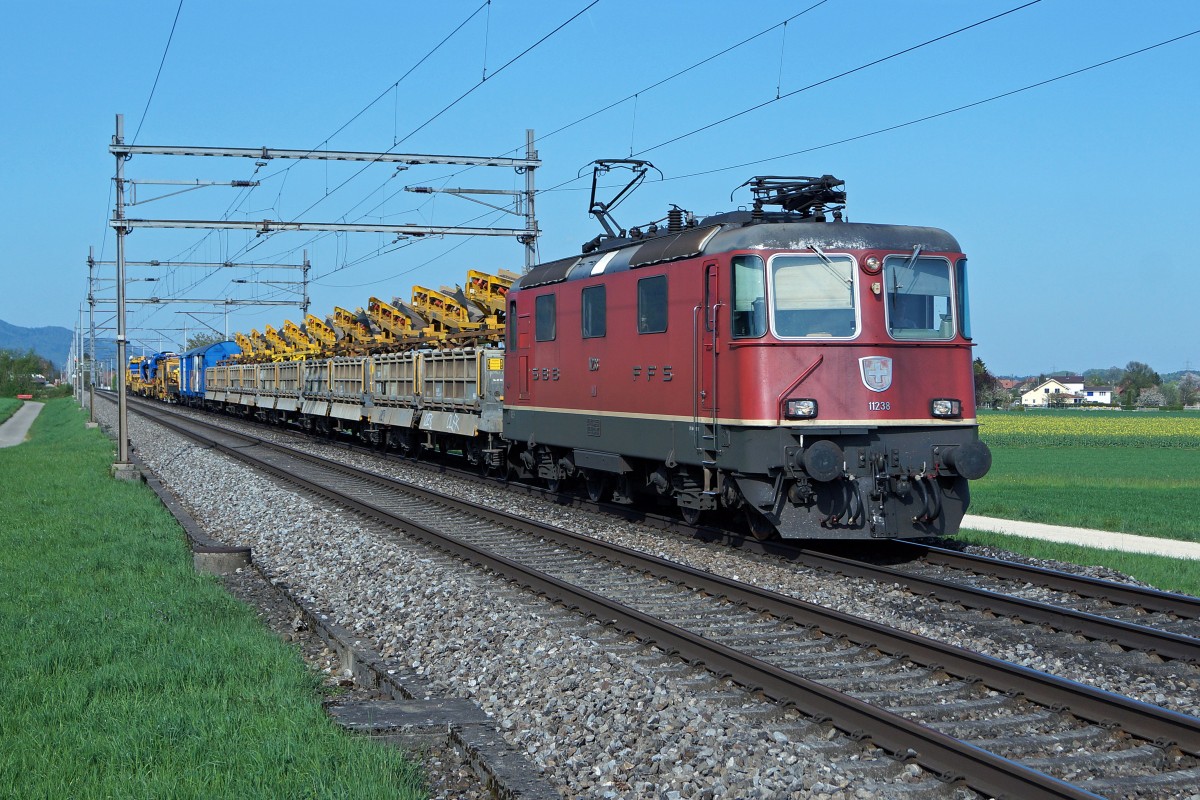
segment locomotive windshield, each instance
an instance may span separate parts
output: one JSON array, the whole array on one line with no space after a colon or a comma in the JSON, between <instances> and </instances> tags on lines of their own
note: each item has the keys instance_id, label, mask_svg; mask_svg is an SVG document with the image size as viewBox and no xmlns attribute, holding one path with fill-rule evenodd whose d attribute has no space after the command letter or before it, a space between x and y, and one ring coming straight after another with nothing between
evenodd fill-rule
<instances>
[{"instance_id":1,"label":"locomotive windshield","mask_svg":"<svg viewBox=\"0 0 1200 800\"><path fill-rule=\"evenodd\" d=\"M770 264L772 307L772 325L776 335L782 338L817 337L848 338L859 333L855 302L855 271L853 260L845 256L828 256L818 250L816 255L780 255L772 258Z\"/></svg>"},{"instance_id":2,"label":"locomotive windshield","mask_svg":"<svg viewBox=\"0 0 1200 800\"><path fill-rule=\"evenodd\" d=\"M889 331L894 339L948 340L954 337L952 284L950 274L951 264L944 258L895 255L884 259L884 275L887 294L887 312Z\"/></svg>"}]
</instances>

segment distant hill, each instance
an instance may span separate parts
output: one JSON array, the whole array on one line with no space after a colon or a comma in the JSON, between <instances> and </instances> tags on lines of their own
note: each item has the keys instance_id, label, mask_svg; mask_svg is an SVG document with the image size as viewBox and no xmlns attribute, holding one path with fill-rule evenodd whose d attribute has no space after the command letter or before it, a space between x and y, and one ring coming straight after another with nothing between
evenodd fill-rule
<instances>
[{"instance_id":1,"label":"distant hill","mask_svg":"<svg viewBox=\"0 0 1200 800\"><path fill-rule=\"evenodd\" d=\"M17 326L0 320L0 350L16 351L23 354L32 349L38 355L49 360L60 370L65 366L69 356L73 332L67 328L55 326L28 328ZM96 340L96 354L98 361L114 357L115 351L114 343L110 340Z\"/></svg>"}]
</instances>

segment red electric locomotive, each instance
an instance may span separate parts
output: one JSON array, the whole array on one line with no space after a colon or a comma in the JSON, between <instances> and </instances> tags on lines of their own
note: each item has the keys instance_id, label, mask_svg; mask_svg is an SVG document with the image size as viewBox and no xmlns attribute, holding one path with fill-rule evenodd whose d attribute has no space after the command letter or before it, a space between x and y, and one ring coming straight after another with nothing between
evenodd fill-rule
<instances>
[{"instance_id":1,"label":"red electric locomotive","mask_svg":"<svg viewBox=\"0 0 1200 800\"><path fill-rule=\"evenodd\" d=\"M708 511L737 510L759 538L909 538L954 534L969 504L968 483L990 469L990 450L977 438L965 258L953 236L936 228L844 222L842 181L824 178L756 178L750 181L754 209L721 214L697 222L676 207L663 231L613 231L609 207L594 200L592 209L610 235L590 242L581 255L540 265L523 276L509 291L503 428L514 467L554 484L579 479L591 497L625 501L646 493L673 501L690 523ZM645 172L645 162L598 162L597 175L617 164Z\"/></svg>"}]
</instances>

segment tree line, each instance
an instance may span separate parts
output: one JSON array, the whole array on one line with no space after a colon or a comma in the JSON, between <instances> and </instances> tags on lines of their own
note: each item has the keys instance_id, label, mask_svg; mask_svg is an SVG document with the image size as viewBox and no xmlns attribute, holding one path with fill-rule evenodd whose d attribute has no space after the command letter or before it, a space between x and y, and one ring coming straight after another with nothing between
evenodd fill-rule
<instances>
[{"instance_id":1,"label":"tree line","mask_svg":"<svg viewBox=\"0 0 1200 800\"><path fill-rule=\"evenodd\" d=\"M1125 368L1115 367L1085 371L1082 376L1087 386L1112 386L1121 405L1127 408L1137 407L1178 409L1200 403L1200 375L1190 372L1180 374L1173 380L1165 380L1147 364L1131 360ZM1003 407L1020 399L1020 389L1006 390L979 357L974 362L976 402L981 407ZM1043 383L1051 376L1038 375L1035 385Z\"/></svg>"},{"instance_id":2,"label":"tree line","mask_svg":"<svg viewBox=\"0 0 1200 800\"><path fill-rule=\"evenodd\" d=\"M31 349L24 354L9 350L0 350L0 396L13 396L19 394L32 394L43 387L47 379L56 373L52 362L38 355Z\"/></svg>"}]
</instances>

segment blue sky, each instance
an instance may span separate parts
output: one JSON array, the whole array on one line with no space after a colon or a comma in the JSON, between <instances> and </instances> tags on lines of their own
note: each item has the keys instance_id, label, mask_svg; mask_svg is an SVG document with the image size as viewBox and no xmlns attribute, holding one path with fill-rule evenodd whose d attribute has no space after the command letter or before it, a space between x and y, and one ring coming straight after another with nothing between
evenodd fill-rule
<instances>
[{"instance_id":1,"label":"blue sky","mask_svg":"<svg viewBox=\"0 0 1200 800\"><path fill-rule=\"evenodd\" d=\"M885 133L834 144L1057 77L1200 29L1200 3L1047 0L803 92L799 89L1020 6L1019 0L813 0L797 3L638 2L602 0L527 53L521 53L588 5L589 0L410 3L233 2L185 0L148 111L142 120L178 6L177 0L9 5L0 94L7 148L0 201L7 227L0 319L19 326L74 325L86 295L88 246L104 259L115 259L115 238L108 226L115 161L107 151L117 113L125 114L126 140L139 144L383 151L499 156L523 151L526 127L538 132L539 168L537 204L543 261L569 255L601 229L586 213L591 160L634 156L652 160L668 180L648 182L616 211L625 227L660 218L672 202L702 215L747 202L735 188L753 175L835 175L846 181L850 220L936 226L955 234L970 258L976 353L998 374L1077 370L1144 361L1160 372L1200 368L1200 337L1191 249L1200 180L1200 35L1002 99ZM213 186L129 209L130 217L374 222L518 227L519 221L453 196L400 192L405 184L518 190L525 179L508 169L392 168L291 162L137 156L126 164L127 179L261 180L253 192ZM513 239L446 237L401 243L383 234L333 235L139 230L127 238L127 259L295 263L309 250L313 313L365 306L370 296L408 298L412 285L461 284L468 269L521 269L522 249ZM279 298L245 271L131 268L130 297ZM212 306L165 304L129 308L134 347L167 347L205 322L222 328L224 317ZM298 320L298 309L233 307L230 331ZM761 37L653 89L657 82L768 29ZM763 108L671 141L763 102ZM415 69L411 69L461 23L463 27ZM553 135L554 131L615 103L614 107ZM139 200L168 190L142 185Z\"/></svg>"}]
</instances>

